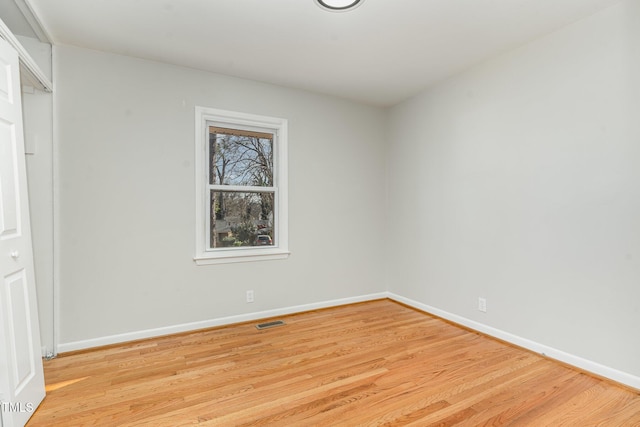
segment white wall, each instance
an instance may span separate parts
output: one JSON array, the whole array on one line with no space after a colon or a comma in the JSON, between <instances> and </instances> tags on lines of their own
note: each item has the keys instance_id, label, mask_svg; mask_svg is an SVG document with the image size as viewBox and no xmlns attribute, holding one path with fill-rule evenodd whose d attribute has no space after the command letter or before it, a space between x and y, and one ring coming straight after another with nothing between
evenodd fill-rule
<instances>
[{"instance_id":1,"label":"white wall","mask_svg":"<svg viewBox=\"0 0 640 427\"><path fill-rule=\"evenodd\" d=\"M459 75L390 110L389 134L390 264L388 282L393 293L452 314L636 376L640 373L640 191L640 1L627 1ZM488 313L477 311L478 296L488 299Z\"/></svg>"},{"instance_id":2,"label":"white wall","mask_svg":"<svg viewBox=\"0 0 640 427\"><path fill-rule=\"evenodd\" d=\"M60 257L60 344L63 349L88 345L104 337L326 301L356 297L384 291L383 259L381 237L384 221L383 191L371 191L384 188L384 111L320 95L158 63L64 46L54 47L59 163ZM206 266L194 266L194 109L197 105L289 119L289 227L291 257L287 260ZM255 290L255 303L245 304L245 290Z\"/></svg>"},{"instance_id":3,"label":"white wall","mask_svg":"<svg viewBox=\"0 0 640 427\"><path fill-rule=\"evenodd\" d=\"M51 44L42 42L37 39L19 35L15 35L16 38L29 54L42 73L51 80L52 78L52 48Z\"/></svg>"},{"instance_id":4,"label":"white wall","mask_svg":"<svg viewBox=\"0 0 640 427\"><path fill-rule=\"evenodd\" d=\"M26 158L34 260L41 338L44 354L54 352L54 281L53 236L54 232L53 221L53 95L24 85L22 94L25 141L28 152ZM51 45L31 38L18 36L18 40L29 53L44 74L50 79L52 66L51 53Z\"/></svg>"}]
</instances>

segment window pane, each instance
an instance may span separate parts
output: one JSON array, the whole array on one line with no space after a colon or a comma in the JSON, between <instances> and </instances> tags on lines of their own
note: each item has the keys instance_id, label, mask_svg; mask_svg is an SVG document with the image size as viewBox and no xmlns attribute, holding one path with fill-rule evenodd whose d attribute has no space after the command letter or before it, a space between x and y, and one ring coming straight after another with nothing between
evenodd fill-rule
<instances>
[{"instance_id":1,"label":"window pane","mask_svg":"<svg viewBox=\"0 0 640 427\"><path fill-rule=\"evenodd\" d=\"M209 184L216 185L264 186L273 187L273 135L268 133L210 127L209 132L210 173Z\"/></svg>"},{"instance_id":2,"label":"window pane","mask_svg":"<svg viewBox=\"0 0 640 427\"><path fill-rule=\"evenodd\" d=\"M211 222L210 248L257 246L270 246L274 244L274 192L243 192L210 190Z\"/></svg>"}]
</instances>

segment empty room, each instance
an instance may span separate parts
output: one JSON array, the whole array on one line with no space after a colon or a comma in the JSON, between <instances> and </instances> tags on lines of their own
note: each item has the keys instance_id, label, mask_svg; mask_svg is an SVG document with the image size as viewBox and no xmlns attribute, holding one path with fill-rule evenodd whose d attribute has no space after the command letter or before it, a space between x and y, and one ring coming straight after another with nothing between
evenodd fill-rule
<instances>
[{"instance_id":1,"label":"empty room","mask_svg":"<svg viewBox=\"0 0 640 427\"><path fill-rule=\"evenodd\" d=\"M0 426L116 426L241 425L326 426L395 425L640 426L640 0L2 0L0 7L0 268Z\"/></svg>"}]
</instances>

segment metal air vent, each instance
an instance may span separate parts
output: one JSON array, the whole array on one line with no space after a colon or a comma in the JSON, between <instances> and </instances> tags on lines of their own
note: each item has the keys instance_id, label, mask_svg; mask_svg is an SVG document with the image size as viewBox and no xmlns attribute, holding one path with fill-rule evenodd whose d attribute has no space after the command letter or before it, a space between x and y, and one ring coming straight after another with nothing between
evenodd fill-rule
<instances>
[{"instance_id":1,"label":"metal air vent","mask_svg":"<svg viewBox=\"0 0 640 427\"><path fill-rule=\"evenodd\" d=\"M274 327L279 326L285 325L285 322L280 320L276 320L276 321L267 322L256 325L256 328L260 330Z\"/></svg>"}]
</instances>

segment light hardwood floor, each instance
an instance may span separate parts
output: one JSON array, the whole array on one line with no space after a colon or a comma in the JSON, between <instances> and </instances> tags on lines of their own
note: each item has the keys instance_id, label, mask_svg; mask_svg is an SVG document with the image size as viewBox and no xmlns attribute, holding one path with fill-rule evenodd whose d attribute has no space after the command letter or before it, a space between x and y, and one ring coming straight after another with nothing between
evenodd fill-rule
<instances>
[{"instance_id":1,"label":"light hardwood floor","mask_svg":"<svg viewBox=\"0 0 640 427\"><path fill-rule=\"evenodd\" d=\"M44 363L48 395L27 426L156 426L209 425L234 426L264 425L275 426L437 425L592 426L640 426L640 394L528 352L456 326L388 300L376 301L280 317L287 325L258 331L255 322L147 340L66 355Z\"/></svg>"}]
</instances>

